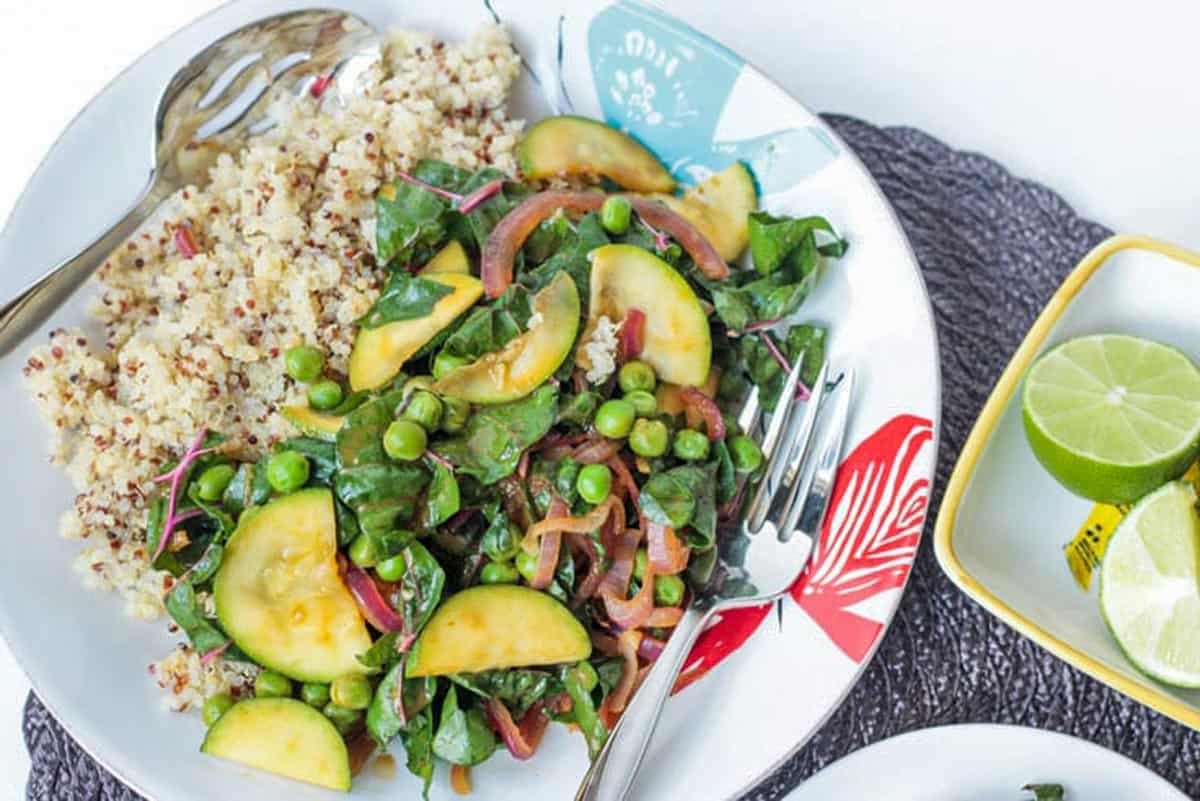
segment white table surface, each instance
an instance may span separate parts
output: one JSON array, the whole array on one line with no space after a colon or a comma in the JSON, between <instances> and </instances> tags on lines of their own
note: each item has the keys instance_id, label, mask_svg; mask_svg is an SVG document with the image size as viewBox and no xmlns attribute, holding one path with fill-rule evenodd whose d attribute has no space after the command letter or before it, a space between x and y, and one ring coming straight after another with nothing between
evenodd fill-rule
<instances>
[{"instance_id":1,"label":"white table surface","mask_svg":"<svg viewBox=\"0 0 1200 801\"><path fill-rule=\"evenodd\" d=\"M1004 4L964 3L953 0L786 2L779 0L668 0L667 6L749 58L813 108L848 113L878 123L915 125L954 145L990 154L1018 174L1051 184L1082 213L1119 230L1153 234L1200 250L1200 94L1195 90L1195 32L1200 29L1200 4L1169 0L1142 0L1136 7L1088 0L1011 0ZM212 0L107 0L103 3L0 0L0 30L5 33L0 65L6 110L0 157L0 218L5 217L42 155L80 107L138 54L189 20L218 4ZM18 727L28 683L0 641L0 799L22 798L28 763ZM19 549L8 548L6 558L19 558Z\"/></svg>"}]
</instances>

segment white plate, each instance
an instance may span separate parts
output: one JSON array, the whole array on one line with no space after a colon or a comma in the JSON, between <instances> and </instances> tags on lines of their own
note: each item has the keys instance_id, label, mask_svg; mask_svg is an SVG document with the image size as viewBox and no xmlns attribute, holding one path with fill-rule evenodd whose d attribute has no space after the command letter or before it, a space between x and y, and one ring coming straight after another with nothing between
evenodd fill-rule
<instances>
[{"instance_id":1,"label":"white plate","mask_svg":"<svg viewBox=\"0 0 1200 801\"><path fill-rule=\"evenodd\" d=\"M925 729L890 738L853 753L821 771L787 797L786 801L830 801L834 799L857 799L875 801L1028 801L1030 795L1019 790L1028 783L1054 783L1064 785L1067 801L1186 801L1186 796L1156 774L1125 757L1094 744L1062 734L1023 727L988 724L967 724Z\"/></svg>"},{"instance_id":2,"label":"white plate","mask_svg":"<svg viewBox=\"0 0 1200 801\"><path fill-rule=\"evenodd\" d=\"M809 572L763 629L769 607L731 614L703 637L686 669L692 684L668 707L637 798L721 799L750 787L807 740L847 693L880 641L898 603L921 536L935 461L940 389L936 340L929 303L914 258L889 206L860 163L821 121L734 54L650 6L609 0L533 5L514 1L490 4L511 29L544 94L525 76L515 114L534 118L566 106L630 129L688 181L739 158L751 163L762 186L766 208L781 212L826 214L851 242L849 254L826 272L804 315L831 324L831 359L856 366L859 378L846 451L822 545ZM55 537L58 517L74 496L66 477L45 463L45 433L19 380L23 354L0 360L0 430L7 462L0 500L6 511L6 558L0 561L0 627L41 697L90 752L148 797L165 801L252 797L265 801L334 797L328 793L200 756L201 721L164 712L145 668L171 647L163 626L146 626L123 617L118 600L85 591L67 566L76 547ZM0 296L6 296L91 237L122 212L146 176L146 138L159 90L176 68L212 39L260 16L306 5L292 0L244 0L223 7L152 50L95 99L63 135L29 185L0 240ZM474 772L477 800L511 798L517 789L534 797L562 797L572 792L586 764L581 740L557 726L535 759L523 765L501 755ZM402 25L459 38L492 16L483 2L463 0L418 4L355 0L338 3L383 26ZM356 784L357 795L379 799L414 790L416 781L406 776L387 783L366 776ZM82 323L80 298L59 313L48 327ZM434 797L451 794L441 775Z\"/></svg>"}]
</instances>

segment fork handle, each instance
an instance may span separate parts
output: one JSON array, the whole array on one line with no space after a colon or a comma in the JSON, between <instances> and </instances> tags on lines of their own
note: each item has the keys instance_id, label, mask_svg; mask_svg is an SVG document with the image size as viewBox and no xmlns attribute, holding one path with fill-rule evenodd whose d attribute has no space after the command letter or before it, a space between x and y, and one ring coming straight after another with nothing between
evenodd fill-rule
<instances>
[{"instance_id":1,"label":"fork handle","mask_svg":"<svg viewBox=\"0 0 1200 801\"><path fill-rule=\"evenodd\" d=\"M575 797L575 801L623 801L631 788L667 699L686 658L709 616L710 611L689 607L675 627L664 649L625 709L605 745L592 763Z\"/></svg>"},{"instance_id":2,"label":"fork handle","mask_svg":"<svg viewBox=\"0 0 1200 801\"><path fill-rule=\"evenodd\" d=\"M43 277L4 305L0 312L0 357L6 355L35 329L46 321L105 260L149 218L169 190L158 182L150 182L132 207L102 235L86 247L77 255L62 262Z\"/></svg>"}]
</instances>

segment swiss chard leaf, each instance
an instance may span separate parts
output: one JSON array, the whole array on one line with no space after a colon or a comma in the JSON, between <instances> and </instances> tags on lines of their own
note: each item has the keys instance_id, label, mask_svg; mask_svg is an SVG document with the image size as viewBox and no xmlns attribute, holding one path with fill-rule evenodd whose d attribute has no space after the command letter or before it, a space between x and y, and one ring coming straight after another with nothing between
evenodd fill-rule
<instances>
[{"instance_id":1,"label":"swiss chard leaf","mask_svg":"<svg viewBox=\"0 0 1200 801\"><path fill-rule=\"evenodd\" d=\"M582 469L582 465L571 457L566 457L558 463L555 475L555 490L569 506L574 504L578 496L577 482L578 474Z\"/></svg>"},{"instance_id":2,"label":"swiss chard leaf","mask_svg":"<svg viewBox=\"0 0 1200 801\"><path fill-rule=\"evenodd\" d=\"M373 672L387 669L396 664L402 659L403 653L400 649L400 632L389 632L376 640L368 650L356 656L358 662Z\"/></svg>"},{"instance_id":3,"label":"swiss chard leaf","mask_svg":"<svg viewBox=\"0 0 1200 801\"><path fill-rule=\"evenodd\" d=\"M573 426L581 429L585 428L591 423L600 404L602 398L598 393L590 391L584 391L577 394L563 396L559 402L558 423Z\"/></svg>"},{"instance_id":4,"label":"swiss chard leaf","mask_svg":"<svg viewBox=\"0 0 1200 801\"><path fill-rule=\"evenodd\" d=\"M617 657L609 657L593 663L598 676L601 695L606 696L612 692L619 683L624 671L624 661Z\"/></svg>"},{"instance_id":5,"label":"swiss chard leaf","mask_svg":"<svg viewBox=\"0 0 1200 801\"><path fill-rule=\"evenodd\" d=\"M454 291L452 287L442 283L412 275L402 269L391 273L382 292L370 309L357 323L363 327L373 329L389 323L422 318L431 315L437 302Z\"/></svg>"},{"instance_id":6,"label":"swiss chard leaf","mask_svg":"<svg viewBox=\"0 0 1200 801\"><path fill-rule=\"evenodd\" d=\"M543 671L522 669L509 669L470 674L453 674L449 676L450 680L461 687L485 698L497 698L506 704L515 718L520 718L535 702L544 698L554 683L551 675Z\"/></svg>"},{"instance_id":7,"label":"swiss chard leaf","mask_svg":"<svg viewBox=\"0 0 1200 801\"><path fill-rule=\"evenodd\" d=\"M224 546L219 543L211 543L202 556L192 567L188 577L189 582L195 586L203 585L214 577L223 560L224 552Z\"/></svg>"},{"instance_id":8,"label":"swiss chard leaf","mask_svg":"<svg viewBox=\"0 0 1200 801\"><path fill-rule=\"evenodd\" d=\"M381 265L397 260L402 263L411 262L420 252L429 252L447 237L452 208L450 201L423 187L397 179L389 192L380 192L376 199L376 256ZM414 177L429 184L453 191L465 180L465 173L447 164L431 160L423 160L416 165L412 173Z\"/></svg>"},{"instance_id":9,"label":"swiss chard leaf","mask_svg":"<svg viewBox=\"0 0 1200 801\"><path fill-rule=\"evenodd\" d=\"M557 389L550 385L544 385L525 398L510 403L479 408L469 419L463 433L455 438L444 440L431 446L436 453L454 464L459 472L476 478L485 485L494 483L510 475L515 471L522 452L542 438L552 427L557 417Z\"/></svg>"},{"instance_id":10,"label":"swiss chard leaf","mask_svg":"<svg viewBox=\"0 0 1200 801\"><path fill-rule=\"evenodd\" d=\"M423 530L431 530L447 520L459 511L461 504L461 498L458 482L452 471L443 465L435 463L433 467L433 478L426 490L424 501L421 512L419 528Z\"/></svg>"},{"instance_id":11,"label":"swiss chard leaf","mask_svg":"<svg viewBox=\"0 0 1200 801\"><path fill-rule=\"evenodd\" d=\"M405 664L401 661L395 664L379 684L368 708L366 718L367 729L380 748L386 748L393 738L399 734L424 710L430 705L437 691L437 678L431 677L404 679Z\"/></svg>"},{"instance_id":12,"label":"swiss chard leaf","mask_svg":"<svg viewBox=\"0 0 1200 801\"><path fill-rule=\"evenodd\" d=\"M489 305L473 310L445 341L443 348L452 355L471 360L500 349L511 340L525 331L532 313L529 294L522 286L512 286L498 299Z\"/></svg>"},{"instance_id":13,"label":"swiss chard leaf","mask_svg":"<svg viewBox=\"0 0 1200 801\"><path fill-rule=\"evenodd\" d=\"M715 543L716 529L716 483L717 463L702 465L684 465L653 475L642 488L639 498L639 509L651 521L680 530L686 526L690 527L688 538L691 545L699 550L707 549Z\"/></svg>"},{"instance_id":14,"label":"swiss chard leaf","mask_svg":"<svg viewBox=\"0 0 1200 801\"><path fill-rule=\"evenodd\" d=\"M505 182L499 191L492 195L466 215L455 213L456 221L452 224L456 232L464 230L470 233L475 249L482 251L490 233L497 223L522 200L532 192L524 185ZM503 180L507 177L502 171L489 167L478 171L465 180L457 190L464 195L468 195L495 180Z\"/></svg>"},{"instance_id":15,"label":"swiss chard leaf","mask_svg":"<svg viewBox=\"0 0 1200 801\"><path fill-rule=\"evenodd\" d=\"M766 411L774 410L786 380L783 369L758 337L742 337L740 345L742 360L751 381L759 387L761 403ZM778 345L780 350L791 364L803 352L804 360L800 378L805 385L811 387L825 361L826 329L811 325L800 325L792 327Z\"/></svg>"},{"instance_id":16,"label":"swiss chard leaf","mask_svg":"<svg viewBox=\"0 0 1200 801\"><path fill-rule=\"evenodd\" d=\"M1062 785L1054 784L1030 784L1022 788L1024 791L1032 793L1034 797L1033 801L1062 801L1065 797L1065 789Z\"/></svg>"},{"instance_id":17,"label":"swiss chard leaf","mask_svg":"<svg viewBox=\"0 0 1200 801\"><path fill-rule=\"evenodd\" d=\"M537 267L527 271L521 278L521 282L533 291L539 290L549 283L558 272L566 271L575 282L581 302L581 312L586 318L589 304L591 263L588 257L591 251L610 242L597 214L588 212L580 221L572 237L567 238L557 251Z\"/></svg>"},{"instance_id":18,"label":"swiss chard leaf","mask_svg":"<svg viewBox=\"0 0 1200 801\"><path fill-rule=\"evenodd\" d=\"M494 504L490 510L485 509L485 518L490 522L481 539L481 549L486 556L493 561L500 562L505 562L514 558L520 549L521 534L511 524L507 515Z\"/></svg>"},{"instance_id":19,"label":"swiss chard leaf","mask_svg":"<svg viewBox=\"0 0 1200 801\"><path fill-rule=\"evenodd\" d=\"M809 295L818 280L823 256L839 257L846 251L846 242L837 237L828 221L820 217L791 218L771 216L763 211L750 215L749 228L756 273L739 271L724 281L716 282L692 276L711 293L716 314L731 331L741 331L754 322L779 320L791 316ZM818 233L832 235L833 241L818 245Z\"/></svg>"},{"instance_id":20,"label":"swiss chard leaf","mask_svg":"<svg viewBox=\"0 0 1200 801\"><path fill-rule=\"evenodd\" d=\"M687 488L694 500L694 508L688 524L687 535L688 544L697 552L712 548L715 543L717 522L716 505L717 477L718 465L715 461L702 465L686 465L674 468L668 472L673 478Z\"/></svg>"},{"instance_id":21,"label":"swiss chard leaf","mask_svg":"<svg viewBox=\"0 0 1200 801\"><path fill-rule=\"evenodd\" d=\"M340 547L348 546L361 532L356 515L346 504L336 497L334 501L335 509L335 518L337 530L337 540Z\"/></svg>"},{"instance_id":22,"label":"swiss chard leaf","mask_svg":"<svg viewBox=\"0 0 1200 801\"><path fill-rule=\"evenodd\" d=\"M401 392L387 393L351 412L337 435L336 445L338 469L334 481L336 496L355 513L362 531L373 536L379 536L397 528L412 518L430 477L428 471L418 463L398 463L390 459L383 450L382 441L383 433L394 418L394 411L402 399Z\"/></svg>"},{"instance_id":23,"label":"swiss chard leaf","mask_svg":"<svg viewBox=\"0 0 1200 801\"><path fill-rule=\"evenodd\" d=\"M419 542L411 542L403 552L406 568L401 580L400 595L400 609L404 622L404 640L411 641L420 631L439 604L445 586L446 574L437 559Z\"/></svg>"},{"instance_id":24,"label":"swiss chard leaf","mask_svg":"<svg viewBox=\"0 0 1200 801\"><path fill-rule=\"evenodd\" d=\"M453 764L469 766L481 763L491 756L497 748L498 743L494 733L487 723L481 711L475 707L464 709L459 706L456 686L451 685L442 704L440 722L433 740L433 753L442 759Z\"/></svg>"},{"instance_id":25,"label":"swiss chard leaf","mask_svg":"<svg viewBox=\"0 0 1200 801\"><path fill-rule=\"evenodd\" d=\"M736 472L730 452L724 440L716 442L713 449L713 462L715 466L716 488L716 504L721 505L728 503L735 496L737 489L737 483Z\"/></svg>"},{"instance_id":26,"label":"swiss chard leaf","mask_svg":"<svg viewBox=\"0 0 1200 801\"><path fill-rule=\"evenodd\" d=\"M727 286L716 286L711 293L716 313L721 320L730 330L739 332L758 319L752 299L748 293L738 286L732 284Z\"/></svg>"},{"instance_id":27,"label":"swiss chard leaf","mask_svg":"<svg viewBox=\"0 0 1200 801\"><path fill-rule=\"evenodd\" d=\"M779 268L790 254L819 231L829 234L833 240L829 255L841 256L845 251L845 243L837 234L831 223L823 217L813 216L798 218L774 216L762 211L749 214L748 223L750 249L756 271L765 276Z\"/></svg>"},{"instance_id":28,"label":"swiss chard leaf","mask_svg":"<svg viewBox=\"0 0 1200 801\"><path fill-rule=\"evenodd\" d=\"M575 236L575 227L566 215L553 215L540 223L525 241L522 248L526 263L534 265L539 264L566 246L567 242Z\"/></svg>"},{"instance_id":29,"label":"swiss chard leaf","mask_svg":"<svg viewBox=\"0 0 1200 801\"><path fill-rule=\"evenodd\" d=\"M641 489L639 497L639 508L651 522L681 530L691 519L696 507L696 500L688 485L672 474L673 470L652 475Z\"/></svg>"},{"instance_id":30,"label":"swiss chard leaf","mask_svg":"<svg viewBox=\"0 0 1200 801\"><path fill-rule=\"evenodd\" d=\"M406 764L409 771L423 780L423 798L428 800L434 769L433 735L434 731L432 708L430 707L416 715L400 733L401 740L405 748L407 757Z\"/></svg>"},{"instance_id":31,"label":"swiss chard leaf","mask_svg":"<svg viewBox=\"0 0 1200 801\"><path fill-rule=\"evenodd\" d=\"M213 622L206 618L201 610L193 587L189 581L177 582L166 598L165 607L172 619L188 637L197 653L202 654L224 645L229 639Z\"/></svg>"}]
</instances>

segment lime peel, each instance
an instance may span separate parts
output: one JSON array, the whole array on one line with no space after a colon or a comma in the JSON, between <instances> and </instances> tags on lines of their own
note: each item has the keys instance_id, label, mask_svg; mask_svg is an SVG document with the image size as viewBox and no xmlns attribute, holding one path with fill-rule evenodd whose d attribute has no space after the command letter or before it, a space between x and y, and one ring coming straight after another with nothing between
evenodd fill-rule
<instances>
[{"instance_id":1,"label":"lime peel","mask_svg":"<svg viewBox=\"0 0 1200 801\"><path fill-rule=\"evenodd\" d=\"M1110 504L1131 503L1168 481L1179 478L1195 460L1200 449L1200 372L1186 354L1170 346L1126 335L1106 334L1076 338L1056 347L1039 358L1026 378L1022 396L1023 425L1032 449L1039 462L1069 490L1089 499Z\"/></svg>"}]
</instances>

